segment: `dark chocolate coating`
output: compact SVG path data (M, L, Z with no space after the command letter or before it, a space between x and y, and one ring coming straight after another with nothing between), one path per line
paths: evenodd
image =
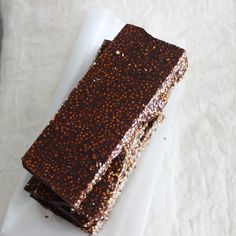
M105 163L112 152L119 143L133 123L149 102L158 89L177 63L184 52L184 50L175 46L154 38L147 33L141 28L131 25L126 25L112 42L110 43L97 60L95 65L91 67L87 73L72 92L55 117L43 131L22 159L24 167L38 179L50 187L58 196L66 201L70 207L74 207L75 203L84 192L93 179L99 168L98 165Z

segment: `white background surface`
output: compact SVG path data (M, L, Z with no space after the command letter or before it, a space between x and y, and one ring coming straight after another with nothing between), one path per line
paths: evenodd
M145 235L180 236L193 235L208 236L236 235L236 163L235 159L236 139L236 3L232 1L196 1L192 0L180 1L172 1L168 0L152 1L87 1L40 0L36 1L24 0L6 0L1 2L1 7L4 29L4 34L1 61L0 100L0 219L2 220L9 200L22 172L20 158L30 146L42 128L44 117L58 82L61 77L84 19L86 9L96 4L100 4L109 8L126 22L134 23L154 32L156 37L175 43L185 39L189 60L189 70L186 77L186 87L182 103L178 106L173 125L173 135L168 153L160 165L155 193Z
M118 236L122 235L135 236L143 236L155 188L156 179L158 172L157 168L166 151L168 143L165 139L171 137L171 125L176 105L179 100L179 95L184 88L184 84L182 81L173 91L165 109L165 114L167 117L153 136L149 144L142 153L142 158L138 159L137 167L130 177L128 182L122 192L122 195L119 199L103 229L97 236ZM92 63L104 39L113 39L125 24L115 16L106 8L95 7L89 10L86 16L63 75L59 82L52 100L50 103L44 123L46 125L53 115L58 109L75 85L82 77ZM41 206L26 193L23 189L29 178L29 173L21 179L13 198L9 204L0 233L1 236L60 236L71 235L80 236L87 235L61 218ZM45 220L45 215L50 216ZM116 228L114 232L114 224Z

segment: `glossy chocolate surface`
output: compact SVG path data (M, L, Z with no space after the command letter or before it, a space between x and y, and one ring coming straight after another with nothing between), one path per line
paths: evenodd
M131 25L126 25L112 42L109 43L94 64L72 92L52 121L43 131L22 159L24 167L35 176L38 180L46 185L70 206L73 208L76 202L88 187L88 184L93 181L102 164L106 163L112 152L132 125L134 121L144 109L165 80L169 76L183 54L184 50L175 46L154 38L141 28Z

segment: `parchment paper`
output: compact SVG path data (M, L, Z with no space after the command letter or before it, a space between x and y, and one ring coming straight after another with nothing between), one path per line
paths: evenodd
M179 92L182 88L179 84L174 91L168 104L165 113L167 117L154 135L150 143L143 152L141 157L137 163L137 167L131 175L119 200L103 229L99 234L101 236L141 236L143 233L152 198L158 171L158 165L166 150L167 143L166 138L170 139L170 128L172 117L178 97ZM124 22L111 14L108 10L101 8L96 8L88 12L85 22L79 36L73 52L65 71L64 75L59 84L45 120L45 126L50 118L58 109L73 87L88 69L99 47L104 39L112 39L120 30L124 26ZM1 236L55 236L78 236L87 235L74 226L40 206L36 201L29 197L23 189L30 175L25 172L10 203L1 231Z

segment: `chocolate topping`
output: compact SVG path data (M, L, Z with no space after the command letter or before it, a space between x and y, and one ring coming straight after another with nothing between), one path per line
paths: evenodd
M128 175L135 166L136 159L151 133L152 127L162 115L162 111L167 101L169 91L183 75L187 68L187 59L183 49L154 38L141 28L131 25L126 25L112 42L107 42L95 62L83 78L73 90L58 112L55 117L43 131L22 159L24 167L36 177L31 181L26 189L34 198L53 211L89 232L95 232L106 218ZM110 176L115 167L117 175L113 180ZM52 203L55 200L64 204L60 205ZM71 213L71 209L76 212Z

